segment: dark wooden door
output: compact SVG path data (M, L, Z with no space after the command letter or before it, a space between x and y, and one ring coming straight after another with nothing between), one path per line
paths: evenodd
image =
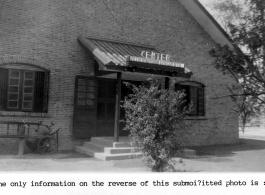
M74 108L73 133L75 138L88 138L96 135L96 105L97 107L96 101L97 87L97 81L95 77L94 77L77 76L75 82L75 93Z
M114 134L114 129L115 109L116 88L116 80L112 79L98 78L98 86L97 107L97 125L96 136L113 136Z

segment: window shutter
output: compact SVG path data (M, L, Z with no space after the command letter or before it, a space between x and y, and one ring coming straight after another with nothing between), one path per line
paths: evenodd
M19 110L20 108L20 102L22 97L21 96L21 87L22 75L20 70L15 70L15 69L13 70L9 70L8 88L7 105L7 109L10 110Z
M204 88L200 88L202 87L198 88L198 115L200 115L200 116L204 115Z
M175 91L180 91L181 90L181 86L178 84L176 84L175 87Z
M197 108L198 110L197 105L197 90L198 88L193 86L189 86L189 88L190 92L189 90L190 98L190 104L192 101L192 106L193 110L189 113L192 115L197 115Z
M49 73L47 72L36 72L35 75L35 89L34 100L35 98L34 105L34 111L37 112L47 112L48 104L48 95L49 77Z
M6 108L7 92L8 75L8 70L6 69L4 69L0 68L0 110L4 110Z
M181 85L177 84L175 86L175 91L180 91L184 90L184 93L187 95L189 95L189 86L185 85Z
M204 98L204 88L203 86L198 84L194 85L187 85L187 83L183 84L183 86L181 82L181 84L176 84L175 87L175 91L184 90L187 95L185 97L186 103L186 107L191 101L193 104L193 109L191 113L190 111L190 115L193 115L204 116L205 112L204 103L205 105Z
M44 77L44 91L43 100L44 98L43 107L43 112L48 112L48 97L49 93L48 95L49 89L49 73L47 72L45 72Z
M32 111L33 110L34 94L34 80L35 75L34 72L30 71L24 71L23 76L22 98L22 110L28 111Z
M189 86L176 84L175 87L175 91L184 91L185 95L186 96L182 99L185 101L182 105L182 107L183 109L186 105L187 107L190 102L189 99Z

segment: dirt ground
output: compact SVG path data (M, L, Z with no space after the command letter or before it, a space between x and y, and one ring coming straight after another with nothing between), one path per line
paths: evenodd
M248 128L244 134L240 133L241 138L239 144L229 145L208 146L202 147L193 147L198 154L189 158L183 158L183 164L178 164L177 167L180 171L189 172L265 172L265 129L261 128ZM38 154L31 154L29 153L22 156L18 156L14 154L10 155L11 154L6 155L4 154L0 155L0 171L5 172L21 171L34 172L45 172L49 171L54 172L101 172L105 173L112 172L129 172L133 173L138 172L150 172L150 169L146 167L142 159L135 159L115 161L103 161L71 151L63 152L55 154L42 155Z

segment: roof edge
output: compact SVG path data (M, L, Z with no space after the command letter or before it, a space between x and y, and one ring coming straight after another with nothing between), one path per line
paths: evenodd
M234 48L234 46L231 40L228 35L220 25L213 17L203 6L198 0L179 0L179 1L195 19L203 28L213 39L216 43L218 43L222 45L226 45L226 44Z
M91 51L94 56L105 65L111 65L115 64L105 53L100 51L93 43L84 37L83 36L79 36L77 39L80 43L90 51Z
M87 36L85 38L89 39L93 39L96 40L109 42L114 43L129 45L140 47L143 47L155 50L155 46L142 44L135 43L123 41L108 39L99 37L95 37Z
M228 39L231 44L232 44L233 46L232 41L229 36L226 32L221 26L214 18L207 10L198 0L194 0L194 1L200 8L209 18L214 24L221 32L226 38L227 39Z

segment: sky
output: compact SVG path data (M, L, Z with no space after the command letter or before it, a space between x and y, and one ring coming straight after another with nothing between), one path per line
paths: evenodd
M205 4L209 3L210 2L214 0L199 0L200 3L204 5Z
M213 10L209 10L205 5L209 4L210 3L216 1L214 0L198 0L207 10L211 15L211 12L213 12Z
M215 2L217 0L198 0L205 8L211 15L213 15L214 18L214 15L213 14L215 14L215 11L211 9L209 9L209 7L204 6L211 3L211 2ZM218 20L217 21L218 23Z
M212 0L199 0L202 4L206 3Z
M205 7L205 5L210 3L215 1L213 0L197 0L206 8L208 7Z

